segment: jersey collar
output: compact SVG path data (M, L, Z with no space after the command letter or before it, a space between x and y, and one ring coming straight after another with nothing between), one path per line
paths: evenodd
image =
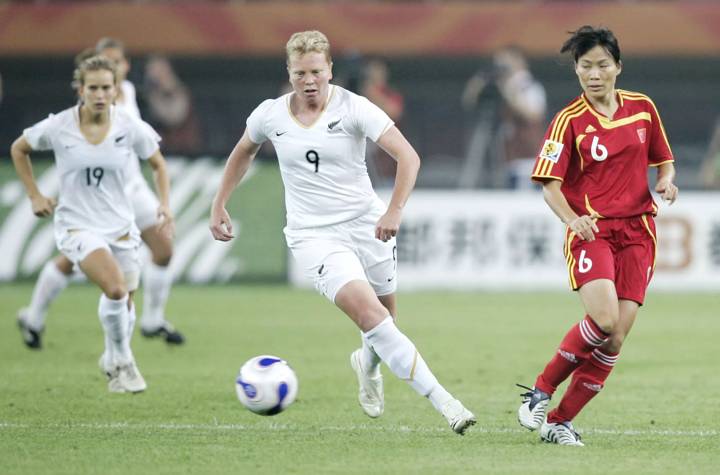
M289 115L296 124L305 129L311 129L321 119L328 107L334 95L335 89L335 85L329 83L330 90L327 98L320 113L315 121L311 125L306 125L299 121L292 111L290 105L291 97L293 96L294 92L287 95L286 101L286 105L287 109Z
M585 104L590 113L596 117L600 123L604 128L614 128L615 123L623 119L611 119L606 116L595 109L595 108L584 92L583 92L581 96L582 100ZM615 114L615 118L619 116L621 111L623 108L623 100L621 95L616 89L614 92L618 101L618 108Z

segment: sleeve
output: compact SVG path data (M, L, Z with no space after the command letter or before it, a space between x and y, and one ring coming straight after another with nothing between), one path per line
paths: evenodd
M137 119L141 118L139 107L137 103L136 90L133 84L129 80L124 80L121 85L123 91L124 101L123 106L128 113Z
M371 139L373 142L377 142L384 132L391 128L395 124L385 112L366 98L361 96L356 96L353 109L353 116L351 122L354 134Z
M132 148L138 157L143 160L147 159L159 150L159 143L162 139L157 132L147 123L138 119L134 121L135 128L133 136Z
M566 120L565 109L557 114L551 122L545 135L543 144L537 156L531 177L532 181L537 181L544 182L550 180L558 180L563 181L571 158L573 138L572 135L572 127L570 127L570 120Z
M55 121L53 113L45 119L28 128L24 129L23 136L33 150L38 151L52 149L53 124Z
M248 135L251 141L256 144L259 145L268 140L267 119L270 109L274 101L272 99L268 99L260 104L250 115L247 120L246 124Z
M665 130L658 112L653 102L648 100L650 114L652 119L649 141L648 163L652 168L661 164L674 161L674 159Z

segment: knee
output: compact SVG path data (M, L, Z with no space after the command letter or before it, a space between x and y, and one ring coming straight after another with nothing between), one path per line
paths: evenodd
M373 305L363 309L358 312L358 321L360 328L364 331L368 331L374 328L385 320L389 315L387 310L381 305Z
M125 285L121 283L111 284L106 286L103 290L107 298L114 300L119 300L125 297L128 293Z
M152 262L156 265L163 267L168 265L173 255L173 244L172 239L160 231L159 226L157 225L145 230L141 235L142 239L146 243L150 250L152 258Z
M619 312L617 308L610 307L592 313L590 316L600 329L607 334L612 334L619 320Z
M73 263L63 256L58 256L54 261L55 266L59 272L67 276L71 275L73 270Z
M613 353L619 353L626 337L626 333L615 331L610 336L603 346L603 349Z
M152 251L152 260L155 265L162 267L168 266L172 257L173 253L172 245L169 243L163 243L162 245L156 246Z

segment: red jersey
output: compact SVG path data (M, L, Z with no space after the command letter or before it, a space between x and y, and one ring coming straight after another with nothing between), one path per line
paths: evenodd
M579 215L587 214L594 217L623 218L658 212L649 190L647 168L674 161L665 131L654 103L643 94L616 89L619 106L612 120L595 110L584 95L579 96L555 116L546 132L544 144L537 157L531 179L539 181L556 180L562 181L561 191L574 211Z

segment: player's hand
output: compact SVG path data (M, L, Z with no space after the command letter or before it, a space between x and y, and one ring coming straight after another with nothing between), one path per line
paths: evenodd
M215 240L226 242L234 238L231 220L229 215L224 207L212 207L211 214L210 223L209 227Z
M679 191L678 187L672 183L671 179L660 179L657 183L655 189L657 193L661 194L661 198L670 205L674 203L677 198Z
M396 210L389 210L382 216L381 216L376 225L375 234L376 239L386 242L396 236L400 226L401 218L401 212Z
M56 199L47 197L41 194L39 194L30 198L31 200L32 210L35 216L40 217L47 217L51 215L53 211L57 204Z
M584 240L589 241L595 241L595 233L600 232L595 219L588 215L583 215L571 221L568 225L573 232L574 232Z
M159 205L157 212L157 216L159 224L159 231L167 237L169 238L173 238L175 234L175 225L174 218L172 213L168 207L164 205Z

